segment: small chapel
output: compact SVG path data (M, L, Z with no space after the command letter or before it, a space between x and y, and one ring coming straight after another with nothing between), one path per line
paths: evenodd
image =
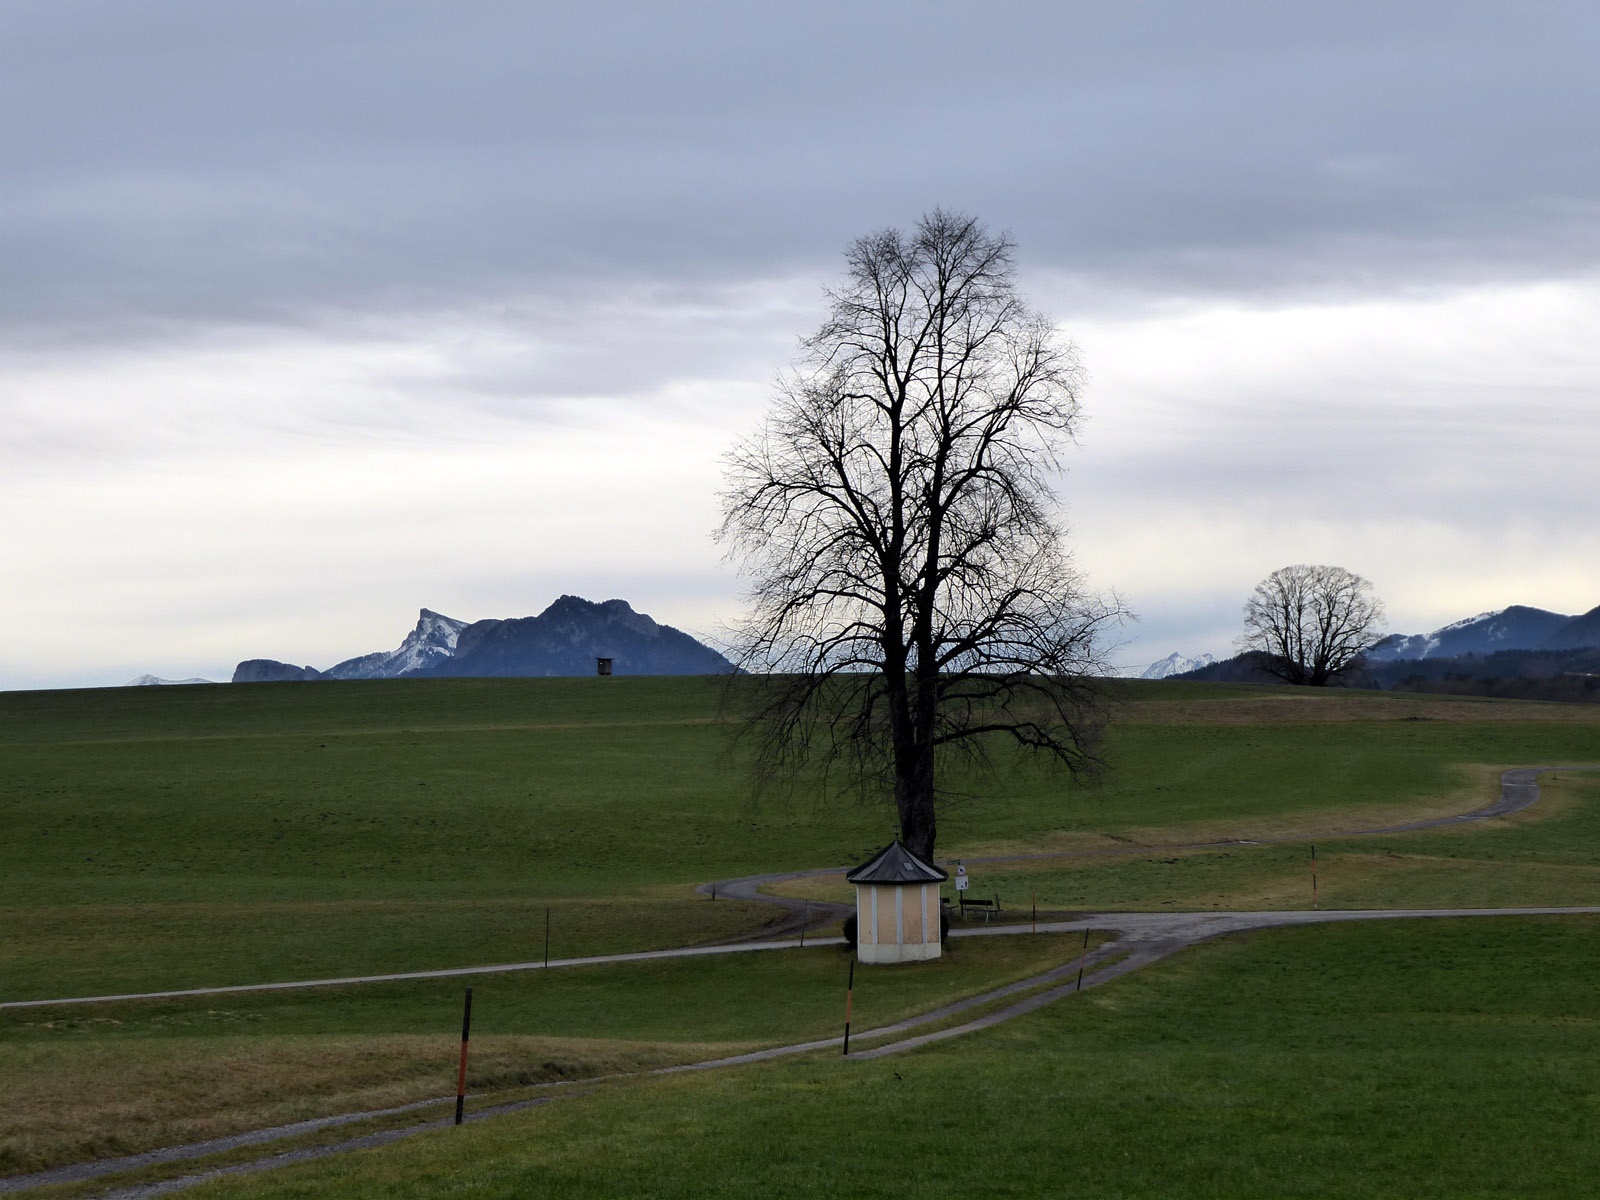
M856 886L857 956L861 963L892 963L938 959L942 952L940 884L948 878L948 872L919 858L897 840L845 875L848 882Z

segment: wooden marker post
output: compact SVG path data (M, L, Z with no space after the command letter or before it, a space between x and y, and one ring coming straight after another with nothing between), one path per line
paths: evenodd
M1035 888L1032 893L1032 932L1037 934L1037 893Z
M1317 874L1317 861L1315 849L1315 845L1311 844L1311 871L1313 910L1318 910L1319 904Z
M850 1036L851 1022L851 1014L853 995L853 976L855 960L854 954L852 950L847 987L843 1049L843 1055L847 1056Z
M464 1118L464 1103L472 1002L472 988L468 986L465 990L465 999L458 1076L458 1087L455 1114L455 1125L462 1125Z
M809 919L809 903L808 899L803 899L803 909L802 924L800 932L800 945L802 949L805 944L806 929Z
M1084 934L1084 938L1082 950L1080 957L1080 964L1077 980L1076 992L1081 992L1087 952L1090 936L1090 932L1087 928Z
M546 907L545 924L544 949L543 965L546 970L549 965L550 928L551 918L550 907Z

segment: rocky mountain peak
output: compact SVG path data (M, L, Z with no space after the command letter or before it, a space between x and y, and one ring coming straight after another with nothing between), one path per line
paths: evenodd
M561 596L536 617L484 620L470 623L422 607L417 623L397 648L348 659L323 672L268 660L248 660L235 669L234 682L280 680L392 678L402 676L567 676L595 674L596 658L612 658L616 674L716 674L734 670L724 657L687 634L639 613L625 600L613 599L598 604L571 594Z

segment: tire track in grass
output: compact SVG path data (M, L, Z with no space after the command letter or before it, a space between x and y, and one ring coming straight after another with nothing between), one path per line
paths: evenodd
M851 1053L850 1059L869 1060L975 1032L1030 1013L1082 990L1098 987L1209 938L1262 929L1336 922L1428 918L1563 915L1600 915L1600 906L1475 909L1287 911L1239 913L1116 913L1038 925L1040 933L1112 931L1120 936L1096 948L1083 960L1086 967L1126 953L1120 958L1085 974L1081 986L1077 982L1078 958L1039 974L885 1026L851 1034L853 1041L872 1041L906 1032L1021 994L1012 1004L960 1024ZM396 1108L320 1119L116 1159L74 1165L0 1181L0 1192L14 1192L55 1183L80 1181L160 1163L184 1160L294 1137L310 1131L454 1102L444 1097ZM427 1122L381 1131L330 1144L294 1150L159 1181L99 1193L97 1200L137 1200L172 1193L220 1177L253 1173L351 1151L376 1147L453 1124L453 1115ZM467 1115L468 1122L519 1111L582 1093L574 1088L616 1079L711 1070L843 1047L841 1036L768 1048L740 1055L625 1074L538 1085L552 1094L499 1104ZM953 931L952 937L1033 936L1016 927L999 927ZM815 939L812 945L841 944L843 939Z

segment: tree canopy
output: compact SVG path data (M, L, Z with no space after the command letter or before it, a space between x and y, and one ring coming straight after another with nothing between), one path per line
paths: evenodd
M1245 631L1238 642L1243 649L1261 653L1263 668L1290 683L1325 687L1358 666L1362 655L1380 640L1384 611L1369 581L1339 566L1301 564L1280 568L1256 585L1244 608Z
M1122 614L1118 603L1089 594L1064 545L1051 480L1079 422L1082 375L1075 350L1015 290L1013 242L967 217L935 210L908 233L890 229L860 239L848 250L846 279L829 294L829 315L780 384L765 423L728 455L720 539L747 575L749 609L734 649L759 691L752 718L760 736L760 768L771 779L809 763L849 764L857 781L880 784L896 803L903 843L925 859L934 852L939 765L952 750L982 755L990 738L1007 738L1074 773L1091 768L1100 720L1095 686L1097 634Z

